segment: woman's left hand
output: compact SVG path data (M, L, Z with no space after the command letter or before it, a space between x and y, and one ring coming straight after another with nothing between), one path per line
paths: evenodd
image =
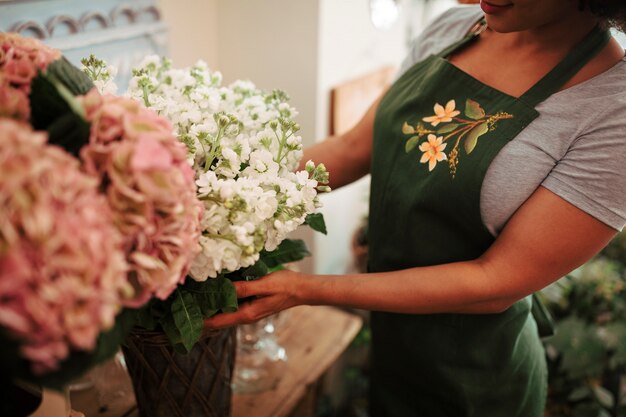
M213 328L223 328L241 324L247 324L255 322L261 319L302 303L299 296L301 285L305 280L304 275L300 273L288 270L281 270L254 281L242 281L234 282L238 299L257 297L252 301L243 303L235 313L222 313L204 321L206 327Z

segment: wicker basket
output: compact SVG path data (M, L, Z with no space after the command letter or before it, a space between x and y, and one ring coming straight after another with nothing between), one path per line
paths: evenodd
M139 410L141 417L230 417L231 401L231 382L235 358L236 338L235 328L220 330L206 330L201 339L187 355L176 353L173 349L164 333L156 332L135 328L129 336L123 349L127 365L133 384Z

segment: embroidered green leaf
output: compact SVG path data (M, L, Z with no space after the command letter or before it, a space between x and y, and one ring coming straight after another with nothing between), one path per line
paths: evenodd
M455 130L459 125L455 123L451 123L444 126L443 126L437 130L437 134L443 134L451 132Z
M403 126L402 127L402 133L405 134L411 134L415 133L415 129L406 122L405 122Z
M478 120L484 118L486 114L484 110L479 103L471 99L467 99L466 104L465 111L465 115L471 119Z
M467 137L464 142L464 147L467 154L469 154L473 151L477 144L478 138L489 131L487 122L480 124L476 126L468 133Z
M408 153L414 149L417 145L420 139L420 137L418 136L414 136L409 139L408 140L405 146L405 150L407 154Z

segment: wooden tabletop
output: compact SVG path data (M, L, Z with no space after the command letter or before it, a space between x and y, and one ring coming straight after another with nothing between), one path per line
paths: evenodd
M268 390L255 394L234 394L233 399L232 417L287 417L305 397L309 389L325 372L347 348L362 326L362 318L332 307L319 307L301 306L289 310L286 322L277 332L279 344L286 348L288 361L271 369L271 377L275 383ZM73 409L83 412L86 417L138 417L134 396L130 395L112 400L106 409L99 409L98 392L94 387L83 391L72 393L71 400ZM118 380L99 385L113 388L125 385L130 386L128 375L118 375Z

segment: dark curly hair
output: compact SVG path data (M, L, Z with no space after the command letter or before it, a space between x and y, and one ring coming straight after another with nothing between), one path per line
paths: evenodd
M609 26L616 28L622 32L626 32L626 2L623 0L579 0L579 6L581 10L589 10L594 14L606 20Z

